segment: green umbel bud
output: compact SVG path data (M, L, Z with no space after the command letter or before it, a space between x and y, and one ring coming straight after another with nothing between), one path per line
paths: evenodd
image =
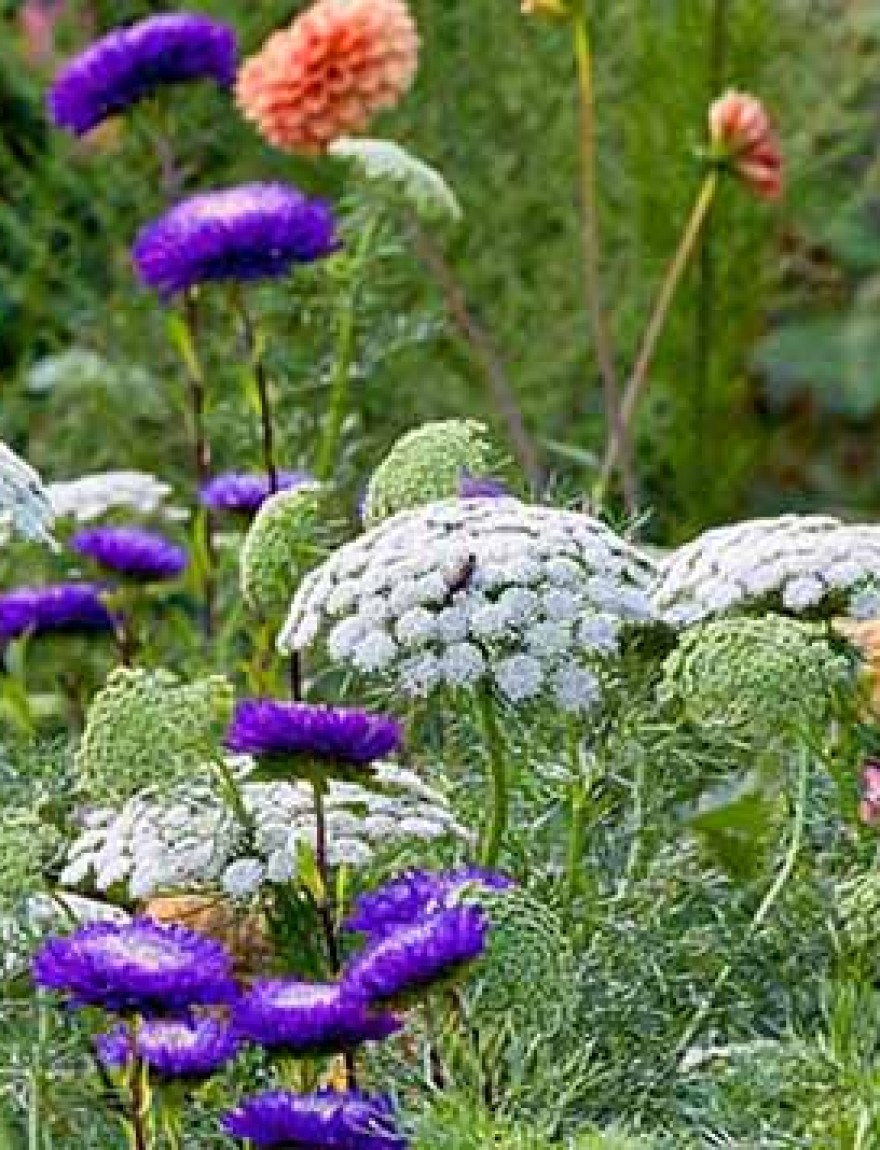
M305 484L293 489L279 492L264 502L251 525L242 547L240 559L240 584L243 597L252 609L270 620L281 619L303 575L321 559L323 551L320 541L325 516L322 509L323 490L319 484Z
M471 420L449 420L429 423L409 432L399 439L385 459L372 474L364 500L363 513L364 526L370 527L406 509L457 496L463 478L489 476L498 470L500 458L488 437L488 430L482 423Z
M698 725L723 728L774 741L797 726L823 724L830 716L835 700L854 682L850 661L831 646L820 626L780 616L729 618L689 629L664 664L659 692L662 699L679 701L688 717Z
M222 676L211 676L185 684L169 671L119 667L113 671L89 708L85 730L75 757L77 776L93 795L111 794L121 799L146 786L167 787L186 779L198 779L205 771L207 762L218 754L220 741L232 715L234 696L231 684Z

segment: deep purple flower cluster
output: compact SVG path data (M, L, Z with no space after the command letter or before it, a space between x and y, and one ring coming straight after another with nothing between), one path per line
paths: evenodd
M93 44L67 64L56 77L48 97L49 110L56 125L77 135L82 135L109 117L125 110L166 85L210 78L223 88L231 87L235 79L237 50L235 35L230 26L198 14L182 12L153 16L129 27L116 29Z
M372 939L364 950L351 961L344 972L343 985L348 993L376 1005L404 1002L428 989L435 983L453 975L480 955L485 947L489 926L485 912L476 905L463 905L440 910L416 921L389 931Z
M160 534L137 527L102 526L77 532L71 538L70 545L73 550L103 568L130 579L143 582L168 580L176 578L185 570L188 560L186 551Z
M265 474L231 472L218 475L202 486L200 492L200 503L209 510L247 515L254 515L271 493L269 479ZM277 474L277 491L293 489L312 481L312 476L306 471L282 471Z
M64 583L40 587L22 588L0 595L0 645L29 634L37 635L57 632L85 632L114 630L114 621L102 599L103 588L89 583Z
M232 975L232 959L220 943L178 925L160 926L146 919L123 923L101 923L85 926L69 936L51 939L43 945L33 960L33 978L38 985L67 994L75 1006L93 1005L112 1011L136 1011L148 1016L177 1014L192 1006L230 1003L237 995L237 987Z
M406 1142L395 1128L393 1107L388 1097L351 1091L343 1094L325 1090L309 1095L299 1095L284 1091L268 1091L246 1099L224 1119L224 1128L234 1138L248 1140L256 1147L283 1147L287 1150L405 1150Z
M229 1023L218 1017L200 1016L177 1019L149 1019L139 1024L135 1040L128 1026L121 1024L96 1040L98 1055L104 1065L111 1069L125 1067L132 1055L135 1044L137 1056L159 1077L194 1080L207 1078L235 1059L241 1042Z
M507 889L514 885L511 879L498 872L478 867L465 867L450 872L409 871L374 890L361 893L355 901L353 909L343 924L347 930L359 932L375 938L416 922L428 915L453 905L461 893L471 886L497 890Z
M233 1016L235 1027L242 1036L267 1048L281 1049L295 1055L335 1053L353 1048L365 1042L385 1039L400 1029L401 1022L391 1014L371 1013L360 1000L352 999L338 983L322 984L273 979L255 982L236 1004Z
M256 183L198 194L184 200L141 230L133 247L135 268L143 284L167 298L209 281L239 280L243 281L285 276L294 264L312 262L333 252L338 246L334 216L329 206L321 200L311 200L296 189L282 183Z
M399 724L389 717L357 709L279 701L267 698L255 698L238 703L226 737L226 747L233 752L252 755L258 758L297 757L334 764L364 766L397 750L402 739Z

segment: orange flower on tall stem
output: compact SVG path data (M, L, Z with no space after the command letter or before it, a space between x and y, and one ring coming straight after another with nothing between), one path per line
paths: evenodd
M285 28L273 34L257 54L244 63L237 82L237 102L243 114L271 144L288 151L309 154L322 153L335 139L365 131L375 113L394 107L412 84L417 70L419 41L416 27L404 0L318 0Z

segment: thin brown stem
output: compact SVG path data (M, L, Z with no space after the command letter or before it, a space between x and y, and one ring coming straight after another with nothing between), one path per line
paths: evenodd
M627 429L631 428L635 412L649 381L648 371L677 288L697 241L714 199L719 177L717 170L712 170L705 178L676 252L664 278L655 304L633 369L626 387L620 409L622 424ZM594 498L600 502L620 458L623 441L616 431L607 448Z
M233 293L234 304L239 317L245 347L253 375L257 393L260 417L263 461L270 492L274 495L278 490L278 473L275 457L273 420L267 373L255 326L242 294L237 288Z
M619 409L619 387L610 330L603 302L601 275L601 255L597 191L595 101L590 37L586 12L579 12L573 20L574 44L577 67L580 114L582 237L585 284L592 340L602 382L607 437L619 440L618 456L627 512L631 515L637 511L637 491L629 432Z
M184 357L187 370L188 389L192 428L193 460L196 486L200 491L211 478L211 448L205 425L206 385L204 371L197 353L198 325L198 312L195 296L191 293L186 293L183 314L188 343ZM210 638L214 633L216 552L213 517L210 509L204 508L204 536L203 593L204 615L203 625L206 638Z
M456 274L443 252L412 215L410 220L415 251L425 266L433 275L442 294L450 319L483 371L491 402L504 425L513 453L536 492L543 486L543 471L537 449L526 428L524 419L499 351L491 335L472 310Z

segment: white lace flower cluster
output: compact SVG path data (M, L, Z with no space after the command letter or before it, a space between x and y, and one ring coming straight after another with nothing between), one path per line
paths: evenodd
M240 791L250 826L244 826L215 790L207 786L182 788L163 798L147 791L129 800L121 810L102 808L87 814L83 831L71 846L60 880L64 887L92 885L102 892L122 883L132 899L145 899L161 893L220 887L233 898L247 898L265 882L282 883L295 877L302 847L316 848L316 832L312 789L306 782L243 782ZM451 836L470 842L470 832L457 821L443 793L423 782L415 773L392 763L378 764L369 786L331 780L325 799L328 853L331 866L366 867L378 850L413 839L433 840Z
M377 139L345 137L336 141L328 148L329 154L355 162L368 180L391 185L398 189L419 215L429 219L460 220L462 213L457 198L448 183L439 172L392 141Z
M149 473L122 470L87 475L71 480L48 484L47 492L57 518L71 517L79 522L91 522L114 510L123 509L146 515L158 512L173 488Z
M617 651L623 628L651 621L650 589L656 576L652 562L599 522L578 512L524 504L512 497L444 500L399 513L338 550L302 581L277 644L284 653L307 648L322 634L330 658L366 674L381 673L409 696L426 695L436 687L469 689L491 682L514 705L548 696L566 711L587 712L601 695L599 669Z
M0 544L4 543L11 535L14 530L29 538L56 546L50 532L54 516L53 508L39 474L6 445L0 442Z
M653 602L659 614L671 625L682 626L759 604L794 615L830 612L864 618L880 614L880 528L868 525L849 526L832 517L788 514L777 518L755 519L710 530L665 557Z

